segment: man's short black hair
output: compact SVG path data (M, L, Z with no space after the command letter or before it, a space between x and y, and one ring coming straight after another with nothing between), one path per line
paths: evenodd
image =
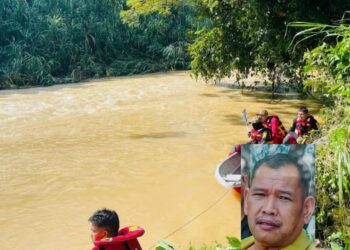
M298 171L299 175L299 180L302 190L302 196L303 201L308 195L309 197L309 185L311 178L311 173L307 167L302 164L299 163L298 159L288 154L279 153L274 155L270 155L258 161L253 169L252 168L251 176L249 179L249 187L251 187L252 182L255 176L257 170L262 166L266 166L273 169L279 169L286 166L290 165L295 167Z
M106 229L109 234L110 238L118 235L119 227L119 218L116 212L112 210L104 209L100 209L102 210L97 210L89 219L88 221L100 228L102 227Z
M305 106L303 106L299 108L299 112L308 113L308 108Z

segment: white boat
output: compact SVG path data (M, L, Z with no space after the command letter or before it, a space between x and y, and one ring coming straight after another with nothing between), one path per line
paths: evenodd
M218 182L222 185L227 188L237 188L241 186L241 156L239 153L235 152L233 154L229 156L218 165L216 169L215 176Z

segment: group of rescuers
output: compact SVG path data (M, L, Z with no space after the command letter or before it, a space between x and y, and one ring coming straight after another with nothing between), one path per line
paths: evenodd
M258 216L255 221L262 229L263 232L272 231L277 227L283 237L276 239L274 234L262 234L256 227L252 227L254 237L249 237L242 242L243 249L253 250L262 249L277 249L294 250L311 249L308 241L302 228L305 222L308 221L314 209L314 200L308 196L302 195L304 198L303 206L298 206L299 212L286 209L284 218L286 223L276 219L270 219L274 216L268 215ZM298 111L298 117L293 120L293 123L288 134L277 115L268 115L267 110L261 110L257 115L256 119L251 123L253 127L249 133L250 141L251 144L294 144L299 143L298 138L312 134L312 130L318 131L317 120L309 113L307 107L301 107ZM142 250L137 238L144 234L144 229L137 226L130 226L119 229L119 219L116 211L105 209L101 209L96 211L89 219L91 226L91 238L94 245L93 250ZM252 188L260 180L260 171L265 171L263 176L275 176L278 171L278 182L274 179L273 183L284 186L293 185L291 190L299 190L301 186L294 183L289 184L290 180L285 178L280 172L285 174L284 168L289 176L292 170L302 179L301 171L298 163L290 159L285 155L276 156L268 157L258 164L261 168L256 172ZM253 194L252 198L245 193L249 207L243 207L252 219L254 216L254 209L258 206L249 205L249 201L257 205L259 200L261 200L262 194L255 195ZM290 199L291 193L285 199L287 203L294 204L296 200L301 204L299 195ZM267 247L263 244L266 237L268 239L270 246L275 246L283 242L283 248L276 247ZM240 152L240 145L234 147L233 151ZM306 181L298 181L303 184ZM266 181L263 183L270 183L270 181ZM308 191L303 190L302 194ZM301 189L305 189L304 184ZM304 216L299 216L301 212ZM288 238L290 242L284 240Z
M307 142L307 138L311 138L313 134L318 132L318 128L317 121L309 112L307 107L303 106L298 109L298 116L294 119L291 127L288 133L281 121L277 115L269 115L268 110L262 110L257 114L255 119L251 122L252 128L248 133L250 140L247 144L298 144L298 143L302 144ZM240 153L240 144L234 146L231 152L232 153L236 151Z

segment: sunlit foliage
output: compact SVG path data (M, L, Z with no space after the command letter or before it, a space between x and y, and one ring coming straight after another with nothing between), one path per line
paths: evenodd
M178 8L168 16L164 16L157 13L141 17L137 27L130 27L125 25L120 18L120 12L127 7L124 0L103 0L99 1L91 0L59 0L55 1L39 0L2 0L0 6L0 88L11 88L35 85L49 85L55 83L72 82L87 78L153 72L171 69L188 69L190 60L186 47L188 43L187 31L192 25L194 16L193 11L185 6Z
M291 27L287 30L287 23L295 21L329 22L341 16L344 11L350 8L350 1L287 1L275 0L271 1L251 0L246 1L234 0L228 0L220 1L209 0L196 2L201 4L203 8L199 8L201 17L208 18L212 21L209 27L197 34L197 38L190 48L192 59L192 70L195 75L206 78L220 78L231 75L230 67L236 69L242 74L250 72L260 72L268 76L273 83L283 76L292 83L302 87L303 74L300 69L304 65L303 54L306 48L312 48L318 44L319 39L311 39L299 45L297 50L293 50L289 47L295 33L295 29ZM209 42L209 47L203 46L203 42ZM211 54L202 60L201 56Z
M317 235L320 239L324 240L334 249L350 249L350 221L349 217L350 209L350 94L350 55L349 51L350 45L350 25L346 24L347 19L343 18L338 25L330 24L306 23L294 23L293 26L303 28L296 36L296 44L304 41L312 37L318 37L324 43L305 54L306 64L304 70L308 77L305 82L306 86L312 88L315 94L318 94L329 106L322 109L323 129L323 135L327 142L326 144L320 144L318 148L318 176L317 189L318 187L317 200L318 204L317 211Z

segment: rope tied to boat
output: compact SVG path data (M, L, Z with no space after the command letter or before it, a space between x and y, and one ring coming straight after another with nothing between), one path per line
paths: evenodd
M212 203L207 207L199 213L180 226L176 229L164 237L160 238L162 239L166 239L172 236L183 229L184 228L188 225L190 224L201 216L212 208L226 196L232 189L228 189ZM149 248L147 249L149 250L153 249L156 245L156 243Z

